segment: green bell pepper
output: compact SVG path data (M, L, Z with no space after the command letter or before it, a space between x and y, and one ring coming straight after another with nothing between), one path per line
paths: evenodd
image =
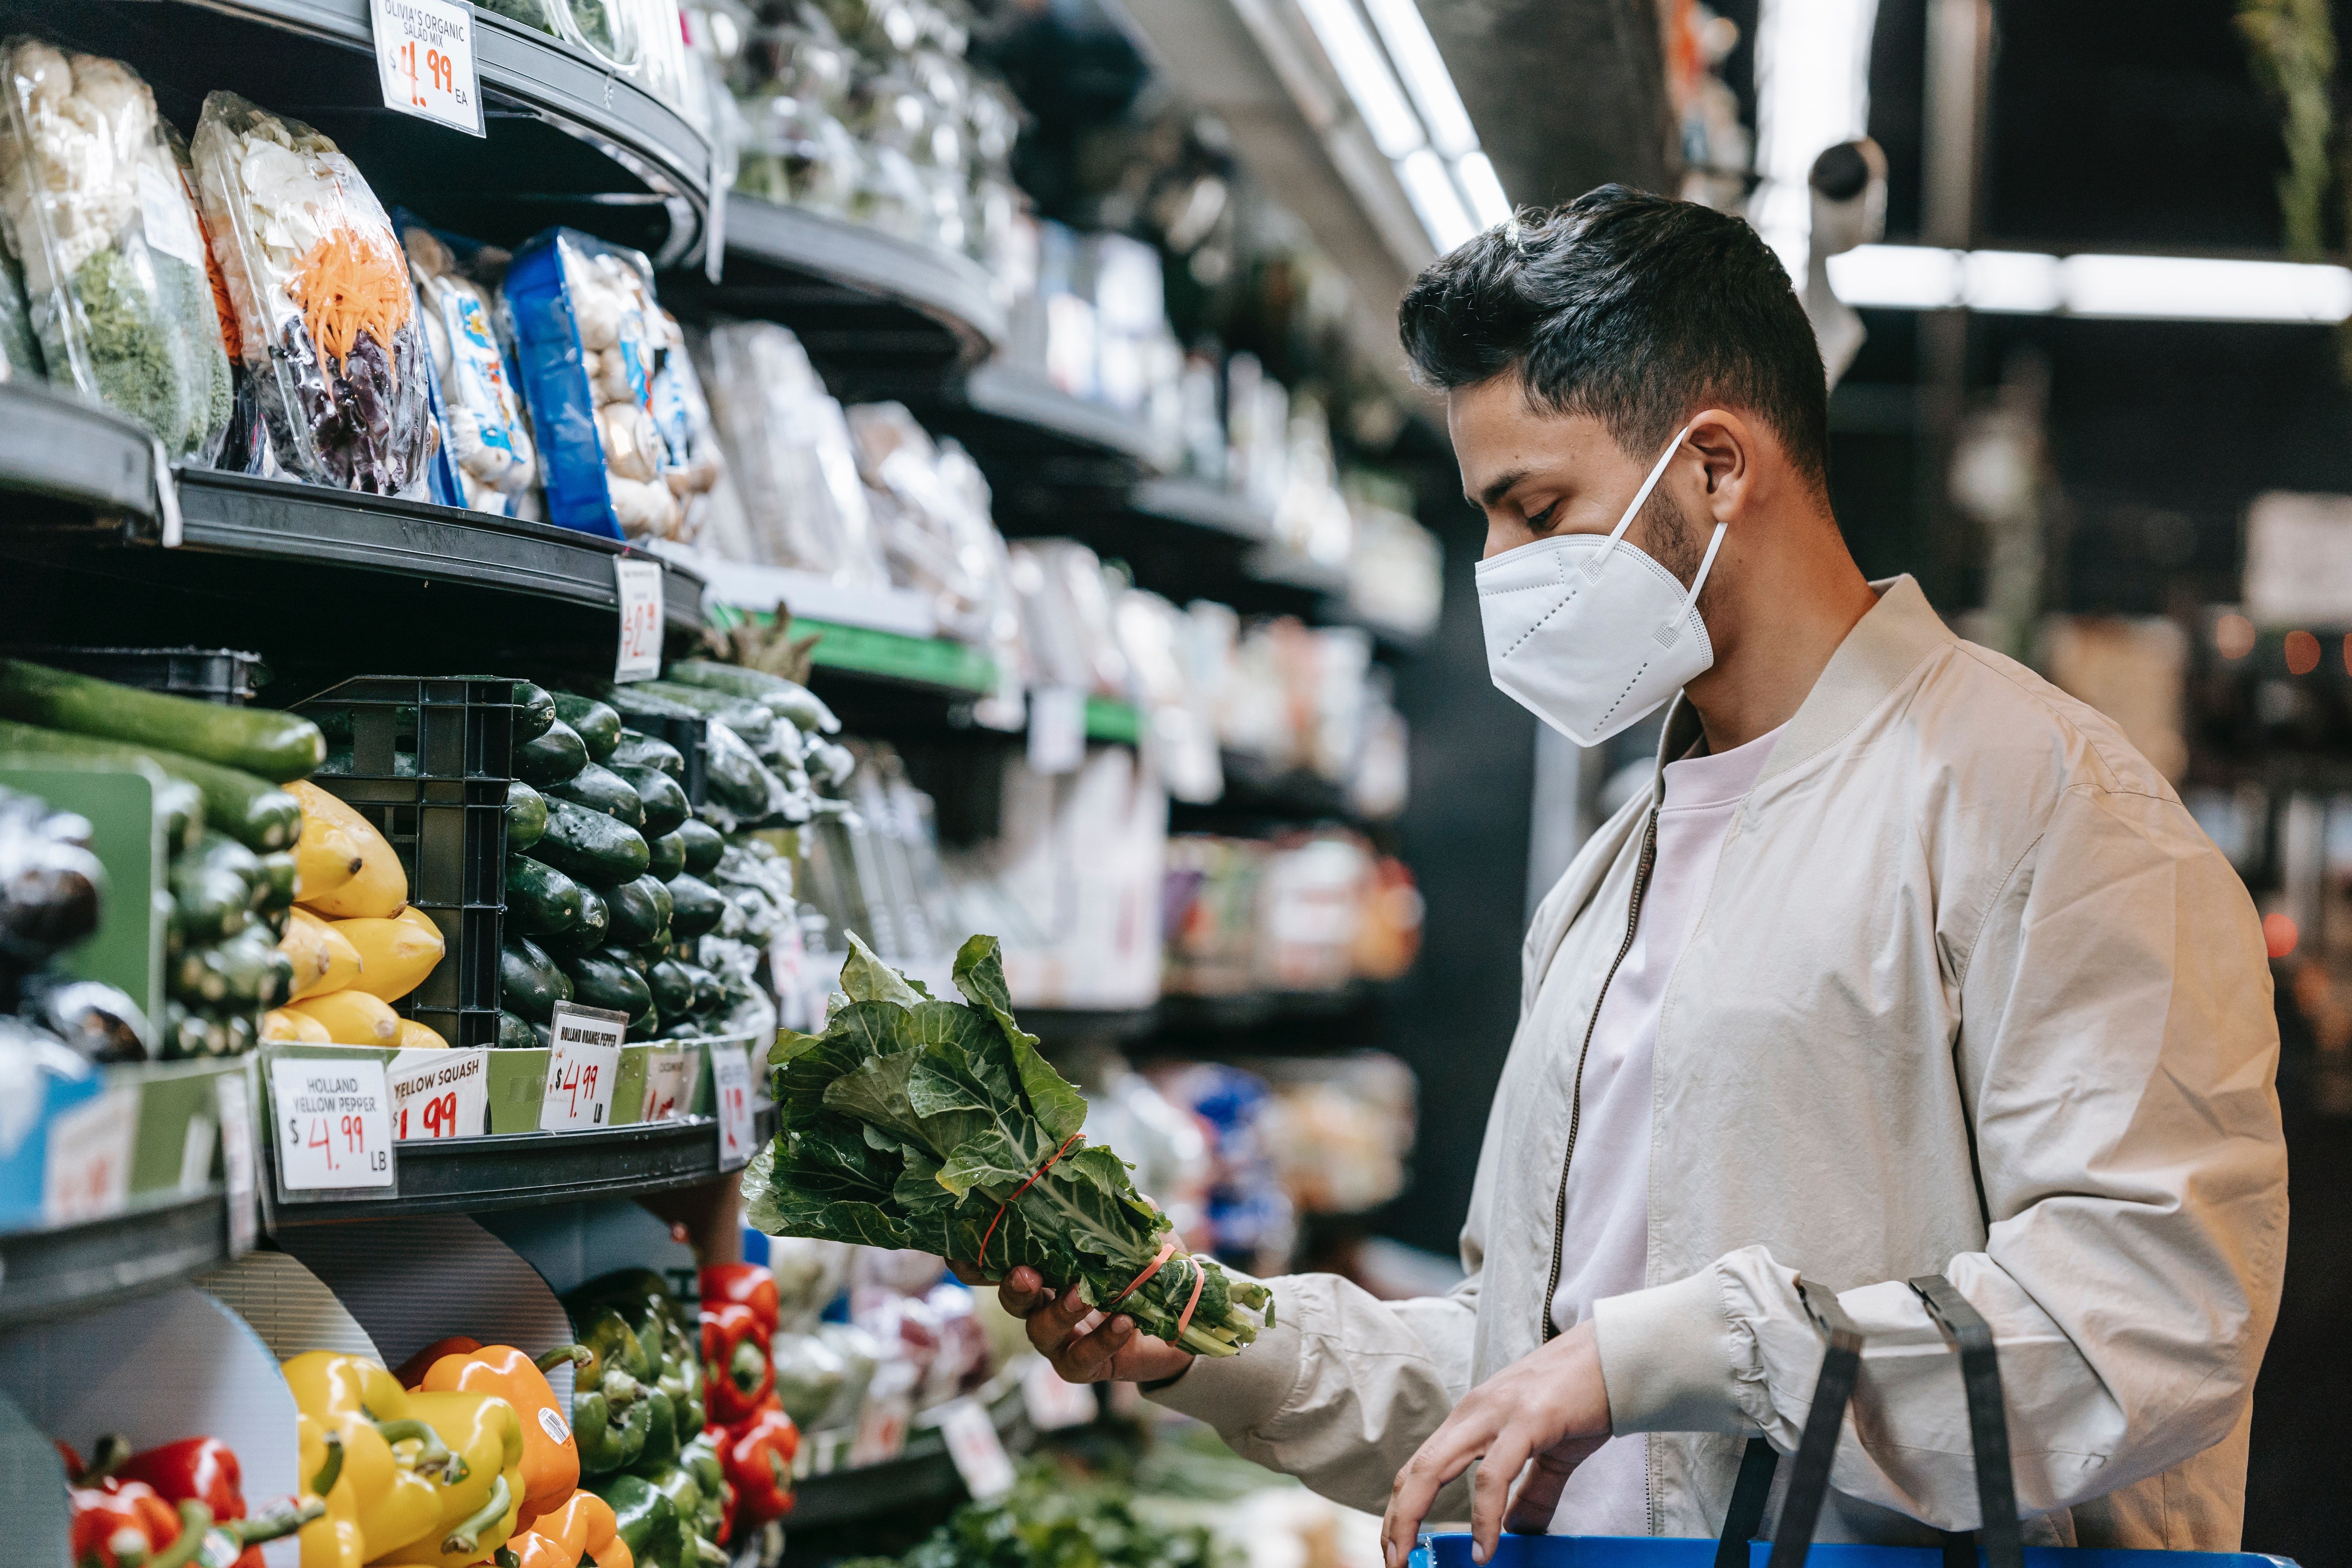
M657 1369L646 1347L619 1312L608 1307L592 1311L577 1326L591 1360L576 1369L572 1422L583 1475L600 1475L623 1468L641 1458L656 1417L650 1385Z
M712 1431L707 1428L681 1447L679 1466L692 1476L699 1490L699 1503L688 1521L698 1538L716 1544L729 1511L728 1487L723 1466Z
M614 1511L617 1534L640 1568L689 1568L698 1555L690 1549L688 1533L670 1496L646 1479L631 1473L593 1479L584 1488L604 1500Z

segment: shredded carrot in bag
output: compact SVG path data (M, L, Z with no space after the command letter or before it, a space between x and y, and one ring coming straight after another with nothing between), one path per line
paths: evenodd
M412 319L412 297L406 268L396 250L388 250L346 225L331 232L298 260L289 290L303 310L305 323L315 344L340 367L362 331L372 334L392 364L394 334Z

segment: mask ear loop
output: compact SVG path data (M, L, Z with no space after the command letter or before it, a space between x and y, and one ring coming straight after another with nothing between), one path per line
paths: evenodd
M1608 540L1607 547L1591 557L1585 568L1587 577L1597 578L1612 556L1686 437L1691 426L1687 425L1679 431L1651 469Z

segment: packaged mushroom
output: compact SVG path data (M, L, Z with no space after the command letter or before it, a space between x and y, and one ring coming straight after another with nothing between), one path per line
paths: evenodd
M543 460L547 518L555 524L617 539L675 538L682 517L679 492L667 481L670 451L656 415L656 393L670 347L669 328L654 300L651 268L643 255L567 228L556 228L536 237L517 250L504 289L514 325L527 403L532 411Z
M0 50L5 114L0 114L0 224L13 264L21 268L30 320L49 378L128 416L152 432L171 457L211 463L228 424L234 393L206 267L205 241L148 86L122 62L18 37ZM9 342L10 374L16 374L20 345Z
M422 310L424 333L430 350L441 396L440 420L467 508L500 516L518 516L517 503L536 476L535 452L531 437L493 321L493 302L483 286L465 275L450 247L425 227L409 222L401 232Z
M386 216L355 165L327 138L299 121L268 113L234 93L215 90L205 100L192 148L204 213L235 313L242 358L255 384L276 458L310 482L371 493L420 496L437 438L428 403L427 358L404 258Z

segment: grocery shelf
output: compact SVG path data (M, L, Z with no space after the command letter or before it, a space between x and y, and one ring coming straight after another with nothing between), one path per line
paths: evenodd
M1134 745L1140 743L1143 723L1141 711L1129 703L1089 695L1085 708L1085 732L1089 741Z
M147 1203L102 1219L74 1226L0 1236L0 1328L86 1310L97 1304L162 1289L217 1266L227 1258L226 1200L216 1187L204 1194Z
M37 498L69 509L152 525L159 512L154 443L141 427L116 414L34 381L0 382L0 489L15 498Z
M692 312L776 321L791 328L836 391L853 398L867 388L883 389L978 362L1002 344L1006 322L996 283L980 264L967 257L843 218L738 194L727 198L724 216L725 265L716 284L698 275L663 280L663 299Z
M795 1481L796 1502L786 1521L792 1532L880 1519L898 1510L959 1500L966 1494L964 1485L950 1454L945 1437L936 1426L925 1426L919 1415L900 1456L891 1460L803 1477ZM987 1401L990 1414L1007 1452L1017 1453L1030 1446L1035 1436L1018 1383L1013 1383Z
M205 92L223 88L314 123L352 156L387 210L398 203L472 237L509 246L551 223L569 223L644 249L664 265L688 258L702 236L708 203L711 150L701 133L644 87L550 37L477 7L474 43L484 107L485 139L385 108L373 47L370 0L206 0L202 4L59 6L43 0L0 0L0 22L128 60L153 87L163 112L184 128L192 126Z
M1012 532L1065 533L1071 513L1118 511L1130 488L1156 469L1160 455L1142 417L1061 392L1040 373L998 362L982 364L956 389L927 395L909 393L908 400L928 429L954 437L969 448L992 485L996 520Z
M605 1196L633 1196L710 1182L719 1177L716 1121L709 1117L688 1117L656 1123L622 1126L601 1131L558 1133L533 1132L399 1144L396 1161L397 1197L380 1200L347 1200L277 1205L271 1217L275 1227L436 1213L478 1213ZM762 1111L756 1130L761 1142L773 1134L772 1111Z
M1180 477L1148 480L1137 486L1128 499L1129 510L1142 516L1254 543L1271 540L1274 518L1250 499L1230 489L1197 479Z
M1048 1049L1062 1046L1108 1041L1132 1041L1149 1037L1160 1027L1161 1018L1158 1005L1126 1009L1087 1009L1039 1006L1018 1005L1017 1012L1022 1026L1037 1037Z

